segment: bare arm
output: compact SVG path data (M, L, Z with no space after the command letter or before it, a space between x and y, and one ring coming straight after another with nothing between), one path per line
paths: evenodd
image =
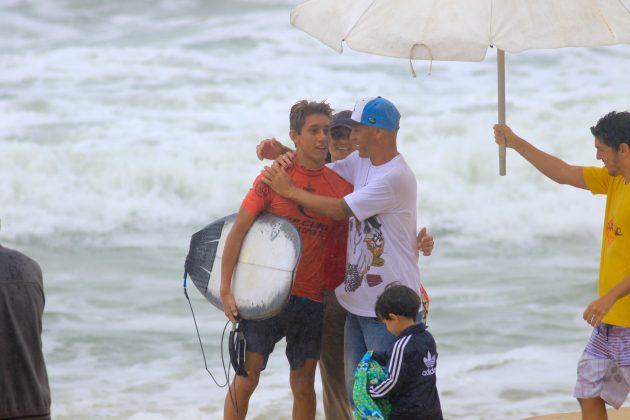
M590 303L584 311L583 318L587 322L594 327L600 325L604 316L608 313L615 303L618 300L630 294L630 274L614 287L611 289L603 296Z
M273 138L267 139L262 140L256 147L256 153L259 160L265 160L263 159L274 160L288 152L292 152L292 150L281 143L274 137Z
M583 166L578 166L570 165L554 156L551 155L538 149L525 140L516 135L507 125L502 124L498 124L494 126L495 143L499 144L503 144L515 150L535 167L543 174L557 183L571 185L578 188L587 189L587 186L583 176Z
M353 215L350 209L342 198L329 197L310 193L295 186L290 178L283 169L276 165L270 167L265 167L263 182L271 187L278 194L299 204L316 213L330 218L334 220L341 220L349 218Z
M234 322L239 313L233 296L231 290L232 275L239 256L243 240L253 223L256 217L252 215L241 206L231 229L226 240L223 253L221 268L221 278L220 295L224 310L224 312L229 319Z

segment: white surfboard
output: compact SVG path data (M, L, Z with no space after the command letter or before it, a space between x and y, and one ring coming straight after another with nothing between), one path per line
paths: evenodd
M239 258L234 271L232 281L232 290L240 316L244 319L263 319L271 317L280 312L289 298L301 252L301 242L298 232L288 220L264 212L256 219L244 239ZM225 241L237 215L232 214L214 222L192 236L189 253L186 259L186 271L199 291L218 309L224 310L220 299L221 263Z

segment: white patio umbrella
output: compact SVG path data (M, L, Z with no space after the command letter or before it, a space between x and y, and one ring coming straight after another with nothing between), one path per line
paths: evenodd
M291 24L311 35L341 53L343 43L357 51L399 58L446 61L479 61L484 60L488 47L497 47L499 123L505 123L505 69L504 52L517 53L525 50L567 47L590 47L630 43L630 0L309 0L295 7L291 13ZM505 175L505 146L499 146L500 174Z

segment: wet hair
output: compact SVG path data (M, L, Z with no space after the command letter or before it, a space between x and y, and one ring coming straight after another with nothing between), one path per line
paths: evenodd
M304 100L300 100L293 105L290 111L290 129L295 131L297 134L301 134L301 132L307 117L314 114L323 114L330 118L332 115L332 109L329 104L324 101L318 102Z
M382 320L389 320L389 314L393 314L410 318L416 322L421 303L418 293L408 287L398 283L392 283L386 287L382 294L379 296L375 305L375 312L378 318Z
M590 128L592 135L600 139L603 143L617 151L622 143L626 143L630 147L630 112L618 112L612 111L599 119L596 125Z

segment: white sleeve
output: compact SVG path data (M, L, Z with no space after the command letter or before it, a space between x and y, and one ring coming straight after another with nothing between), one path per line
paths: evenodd
M357 169L360 159L356 150L344 159L329 163L326 166L335 172L343 178L349 183L354 184L354 174Z
M389 212L397 205L397 190L391 182L391 177L386 176L382 176L372 180L366 185L358 189L344 197L345 202L359 221L363 221L374 215Z

